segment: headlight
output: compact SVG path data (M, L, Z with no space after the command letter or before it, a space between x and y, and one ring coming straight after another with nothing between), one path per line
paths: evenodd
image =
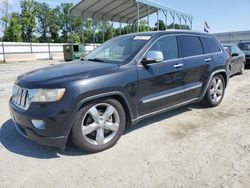
M31 102L53 102L61 100L61 99L64 95L65 93L65 89L35 89L33 95L32 100L31 98Z

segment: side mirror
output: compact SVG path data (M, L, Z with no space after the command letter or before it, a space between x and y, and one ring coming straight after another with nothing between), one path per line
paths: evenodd
M235 57L239 56L239 54L238 53L234 53L230 56Z
M164 58L163 57L163 53L160 51L155 51L151 50L153 51L148 51L144 57L143 58L141 62L141 64L145 67L149 66L147 65L150 64L156 63L163 62Z

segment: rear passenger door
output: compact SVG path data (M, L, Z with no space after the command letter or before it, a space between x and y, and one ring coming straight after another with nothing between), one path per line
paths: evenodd
M185 100L190 100L195 99L200 97L202 92L204 88L209 75L210 71L214 66L213 60L211 56L208 54L204 54L204 50L203 47L202 42L199 36L191 35L184 35L178 37L179 44L180 48L180 54L183 59L183 62L185 66L185 75L184 79L185 95Z

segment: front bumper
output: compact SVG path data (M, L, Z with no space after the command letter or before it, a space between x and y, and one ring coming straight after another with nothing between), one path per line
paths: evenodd
M62 124L62 119L65 119L64 118L57 116L52 118L50 117L43 117L43 118L36 116L32 116L18 108L10 101L9 106L11 117L13 121L18 132L23 136L39 144L46 146L54 147L62 149L65 149L65 146L68 138L68 134L66 130L65 133L61 133L61 128L65 127L66 125L67 124ZM46 122L46 126L45 130L40 130L35 128L32 123L31 120L34 119L40 119ZM58 128L56 127L60 127L60 130Z

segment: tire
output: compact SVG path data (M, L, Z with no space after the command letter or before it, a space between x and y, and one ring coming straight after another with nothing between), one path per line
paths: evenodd
M101 100L97 100L92 102L88 104L80 110L77 114L72 130L72 139L75 144L81 149L89 153L93 153L100 152L104 150L108 149L115 145L120 138L123 133L125 128L126 120L125 112L121 104L117 100L111 99L105 99Z
M210 83L209 82L209 86L205 96L204 99L205 104L210 107L215 107L219 105L222 101L224 97L225 91L225 81L222 75L215 75L212 79Z
M241 69L239 73L241 75L243 75L243 73L245 69L245 63L243 63Z

